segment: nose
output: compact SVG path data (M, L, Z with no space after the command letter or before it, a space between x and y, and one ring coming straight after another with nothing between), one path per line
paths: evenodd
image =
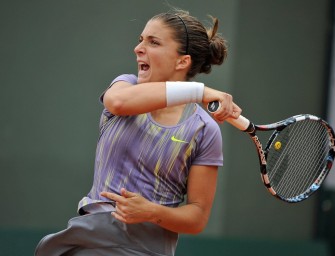
M138 44L134 49L135 54L140 54L145 52L145 48L143 42L142 42L138 43Z

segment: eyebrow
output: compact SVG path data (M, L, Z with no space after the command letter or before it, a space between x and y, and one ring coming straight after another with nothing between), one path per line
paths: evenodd
M162 38L154 36L146 36L146 37L142 35L140 35L140 38L146 38L150 40L153 39L164 40Z

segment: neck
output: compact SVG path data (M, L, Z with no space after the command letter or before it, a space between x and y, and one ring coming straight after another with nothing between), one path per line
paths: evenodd
M181 105L179 106L167 107L162 109L156 110L152 112L151 113L152 118L157 122L164 125L177 125L182 115L185 108L185 105Z

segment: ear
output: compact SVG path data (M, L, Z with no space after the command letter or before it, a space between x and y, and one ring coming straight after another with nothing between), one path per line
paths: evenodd
M186 69L188 70L191 65L191 56L189 55L184 55L180 56L177 60L176 65L176 70L181 70Z

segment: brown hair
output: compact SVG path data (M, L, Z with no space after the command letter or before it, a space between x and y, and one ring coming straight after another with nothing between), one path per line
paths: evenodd
M212 65L221 65L227 56L227 44L225 39L219 34L217 34L218 26L218 19L210 16L213 23L211 28L205 28L203 24L194 17L190 15L187 11L179 10L175 10L173 11L159 14L154 16L151 20L158 19L164 22L167 26L173 30L175 39L180 45L178 52L180 55L187 54L191 55L192 64L187 76L187 80L195 76L199 73L205 73L207 74L211 72Z

